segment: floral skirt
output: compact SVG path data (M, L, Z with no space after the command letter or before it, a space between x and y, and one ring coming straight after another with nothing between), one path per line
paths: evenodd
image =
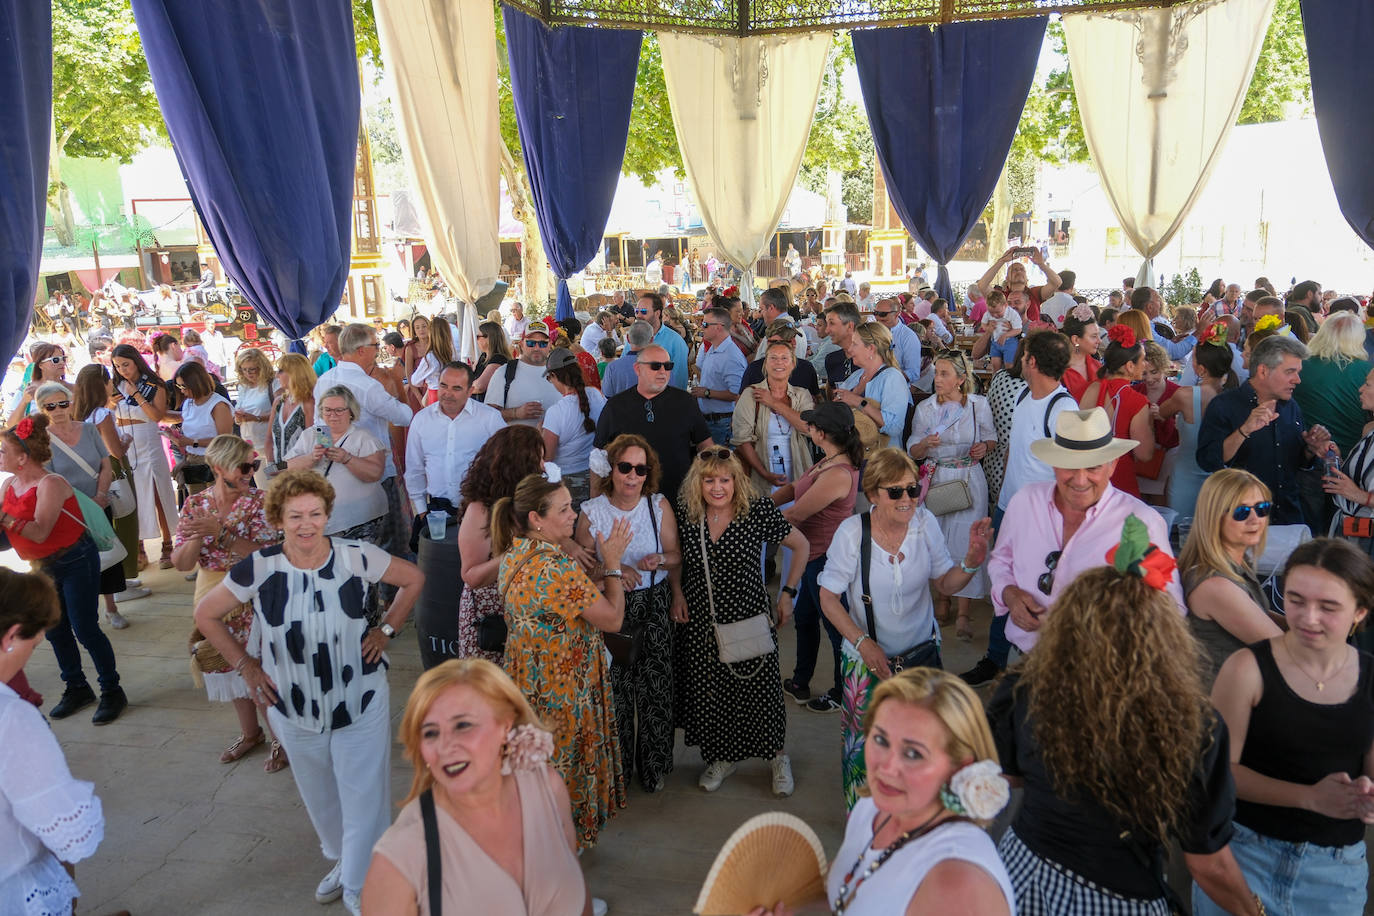
M858 791L866 785L863 718L879 679L846 642L841 651L842 683L842 707L841 716L842 738L842 782L846 811L852 810L859 797Z
M458 612L458 649L460 658L482 658L501 666L504 654L480 650L478 642L478 625L485 617L504 614L504 606L497 584L477 587L465 586L460 597Z

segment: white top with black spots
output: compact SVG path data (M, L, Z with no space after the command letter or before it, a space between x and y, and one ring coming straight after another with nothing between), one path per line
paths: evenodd
M384 686L388 661L384 654L375 665L362 661L362 639L368 627L364 603L368 583L378 583L392 560L388 552L365 542L332 538L329 558L317 569L303 570L290 564L281 545L260 549L234 566L222 582L240 602L252 602L263 644L262 666L277 688L279 698L275 708L299 727L319 733L348 726L367 710L377 690Z

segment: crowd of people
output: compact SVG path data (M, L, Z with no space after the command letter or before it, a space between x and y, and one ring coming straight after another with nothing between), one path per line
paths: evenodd
M65 350L49 340L35 344L0 438L0 528L36 575L10 577L22 603L0 615L0 748L28 734L43 774L0 753L0 821L15 821L22 863L0 875L0 888L69 901L75 885L58 864L88 856L100 831L99 799L68 774L22 666L45 633L64 681L51 720L93 705L96 725L116 721L128 704L100 615L122 627L148 542L161 541L161 564L196 579L189 652L208 699L234 705L239 732L218 757L226 765L264 747L268 773L290 768L330 867L314 897L379 915L482 905L490 912L602 913L576 862L633 795L663 791L677 736L700 754L699 788L712 793L737 772L764 774L772 796L794 794L787 703L834 719L842 782L826 789L850 814L827 884L833 913L1173 913L1189 883L1194 913L1359 913L1365 901L1364 827L1374 821L1374 668L1362 627L1374 599L1374 341L1362 302L1301 282L1285 295L1218 282L1203 301L1166 312L1158 291L1131 285L1115 307L1076 296L1074 273L1012 248L953 305L926 289L889 295L855 283L763 290L756 308L733 288L706 288L693 311L652 290L619 293L584 321L534 318L517 305L480 321L474 362L459 360L449 319L417 317L392 331L361 323L322 326L310 357L242 348L219 363L187 335L122 340L68 381ZM426 670L407 700L400 733L415 781L391 822L388 649L423 593L451 602L457 638L423 654ZM943 671L946 624L956 639L986 641L985 657L962 674ZM456 548L452 581L437 581L414 564L427 538ZM1015 788L1021 804L996 838L987 832ZM791 625L797 646L786 670L778 631ZM822 631L834 677L817 682ZM82 839L45 829L57 821L85 825ZM975 628L975 601L992 604L991 625ZM82 647L96 669L98 695L83 673ZM46 793L37 810L15 801Z

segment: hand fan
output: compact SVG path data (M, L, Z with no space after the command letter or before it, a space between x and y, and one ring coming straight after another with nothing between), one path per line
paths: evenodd
M704 883L694 909L697 916L740 916L759 906L772 907L779 901L793 908L825 899L827 864L821 842L812 828L795 816L780 812L771 812L752 817L734 832L722 847Z

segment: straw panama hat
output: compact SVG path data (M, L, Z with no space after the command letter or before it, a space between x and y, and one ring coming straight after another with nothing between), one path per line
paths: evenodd
M1052 438L1033 441L1030 446L1033 456L1051 467L1061 469L1081 469L1099 466L1127 454L1139 445L1138 440L1114 438L1110 417L1102 407L1096 407L1088 410L1062 411L1056 419L1055 432Z

